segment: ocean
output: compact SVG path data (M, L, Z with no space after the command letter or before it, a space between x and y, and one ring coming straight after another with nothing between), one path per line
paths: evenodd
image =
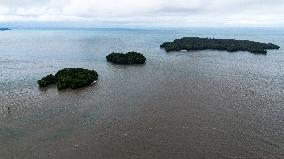
M179 159L198 158L284 158L284 28L194 28L116 29L108 28L106 29L16 29L0 32L0 158L6 159L56 158L61 159L80 158L119 159L143 159L147 158L156 159L175 158ZM186 36L249 40L274 43L280 46L280 50L269 50L267 55L257 55L246 52L237 52L233 53L212 50L168 53L158 47L164 42L169 41ZM96 70L99 75L98 81L90 86L75 90L70 89L58 91L54 85L47 88L38 88L37 80L48 74L53 74L65 67L79 67ZM107 63L105 56L112 52L127 52L134 51L143 53L147 59L146 65L123 66Z

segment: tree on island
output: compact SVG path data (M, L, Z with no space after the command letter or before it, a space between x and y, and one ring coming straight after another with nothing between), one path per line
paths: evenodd
M92 70L85 69L81 68L65 68L63 69L58 71L55 75L55 76L51 74L45 77L44 77L40 80L38 80L38 83L40 87L45 87L51 84L56 84L59 90L69 88L74 89L83 87L89 85L98 79L98 75L96 71Z
M174 40L173 42L166 42L159 46L164 49L168 52L185 50L189 51L198 50L205 50L209 49L214 50L222 50L231 52L242 51L246 51L257 54L266 54L268 49L279 49L280 47L274 44L270 43L263 43L246 40L225 39L212 39L208 38L190 37L185 37L183 38Z
M106 57L107 61L111 62L115 64L129 65L132 64L144 64L146 61L146 59L143 54L135 52L131 51L133 52L129 52L125 54L123 53L114 53L114 52L110 54L107 56Z

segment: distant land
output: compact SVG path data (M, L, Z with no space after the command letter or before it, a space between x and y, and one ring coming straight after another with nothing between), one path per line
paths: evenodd
M274 44L270 43L263 43L246 40L225 39L216 39L193 37L182 37L184 38L174 40L173 42L166 42L159 46L164 49L168 52L179 51L183 51L183 50L187 51L200 50L208 50L206 49L215 50L222 50L231 52L242 51L247 51L251 53L258 54L267 54L267 50L270 49L279 49L280 47Z
M10 28L0 28L0 31L12 30Z

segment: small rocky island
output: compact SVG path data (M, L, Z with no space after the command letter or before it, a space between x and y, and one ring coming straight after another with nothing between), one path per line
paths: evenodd
M54 75L51 74L44 77L40 80L38 80L39 87L45 87L51 84L56 84L59 90L69 88L74 89L83 87L89 85L98 79L98 75L96 71L92 70L85 69L81 68L65 68L61 70L60 70Z
M10 28L0 28L0 31L12 30Z
M123 53L112 53L107 56L106 57L107 61L111 62L115 64L129 65L134 64L144 64L146 61L146 59L143 54L135 52L129 52L125 54Z
M206 49L215 50L222 50L231 52L242 51L247 51L251 53L258 54L267 54L267 50L270 49L279 49L280 47L274 44L270 43L263 43L246 40L225 39L216 39L193 37L185 37L183 38L174 40L173 42L166 42L159 46L165 49L165 51L170 52L177 51L181 51L186 50L184 51L204 50L208 50Z

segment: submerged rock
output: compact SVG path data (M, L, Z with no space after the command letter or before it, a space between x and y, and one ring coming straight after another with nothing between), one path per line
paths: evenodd
M208 38L190 37L185 37L183 38L174 40L173 42L166 42L159 46L164 49L168 52L175 51L180 51L185 50L189 51L196 50L205 50L209 49L216 50L223 50L231 52L242 51L246 51L257 54L266 54L268 49L279 49L280 47L274 44L270 43L263 43L246 40L225 39L212 39Z
M83 87L89 85L98 79L98 75L96 71L92 70L85 69L81 68L65 68L63 69L58 71L54 76L51 74L45 77L38 81L39 86L41 87L45 87L51 84L56 84L59 90L69 88L74 89Z
M115 52L112 53L107 56L106 57L107 61L117 64L129 65L132 64L144 64L146 61L146 59L143 54L135 52L129 52L125 54L123 53L113 53Z

